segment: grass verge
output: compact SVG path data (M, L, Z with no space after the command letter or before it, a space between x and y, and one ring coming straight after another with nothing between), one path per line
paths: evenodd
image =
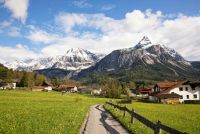
M199 113L200 105L196 104L181 104L173 105L157 104L147 103L137 102L133 102L133 104L127 104L126 106L130 109L134 108L136 112L150 120L156 123L159 120L164 124L170 127L174 128L183 132L185 132L193 134L199 134L200 130L200 115ZM153 131L135 119L134 125L130 123L130 116L126 115L126 117L123 117L123 113L118 110L114 110L111 106L106 106L105 108L121 121L120 122L126 126L132 133L137 133L135 134L142 133L153 134Z

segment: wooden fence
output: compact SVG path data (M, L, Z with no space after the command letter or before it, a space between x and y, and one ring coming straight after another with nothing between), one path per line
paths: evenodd
M145 125L150 128L154 131L154 134L161 134L161 130L163 130L171 134L187 134L186 132L182 132L175 129L167 126L163 124L159 121L156 123L154 123L146 118L136 113L135 113L134 109L130 110L126 107L127 106L122 107L116 104L114 104L110 102L106 102L106 104L107 104L113 107L113 108L117 108L118 110L123 111L123 115L125 118L126 114L126 113L130 114L131 118L130 119L130 123L134 124L134 118L136 119Z

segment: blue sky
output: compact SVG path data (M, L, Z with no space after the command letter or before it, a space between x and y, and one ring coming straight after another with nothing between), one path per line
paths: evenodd
M199 36L200 32L200 0L114 0L44 0L0 0L0 52L6 54L0 57L0 62L16 60L16 59L33 58L48 56L53 56L63 54L70 48L77 47L87 49L92 52L103 53L108 53L116 49L131 47L135 45L143 36L148 36L153 43L161 43L176 50L188 60L200 60L200 50L197 48L200 47L200 40Z

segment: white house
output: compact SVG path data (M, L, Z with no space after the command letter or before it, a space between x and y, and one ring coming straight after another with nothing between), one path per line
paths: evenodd
M65 91L73 93L77 93L78 91L78 87L75 85L60 85L59 88L61 91Z
M169 92L170 93L175 93L181 96L181 98L179 99L181 103L185 101L186 100L200 100L200 81L199 83L197 82L185 82L187 83L183 83L182 85L179 85L175 87L170 89Z
M49 91L47 92L52 91L52 87L50 86L35 86L31 87L31 90L34 91Z
M98 90L93 90L91 91L91 95L101 95L102 91L101 88Z
M78 92L78 90L77 86L75 86L71 88L71 92Z
M43 88L48 91L52 91L52 87L50 86L46 86L48 87Z
M12 82L13 83L7 83L4 85L0 87L0 89L16 89L16 83Z
M190 81L186 80L184 81L177 81L176 83L172 82L164 82L161 84L156 84L151 95L149 96L149 100L151 101L171 103L182 103L187 100L200 100L200 81ZM163 86L160 86L161 85Z

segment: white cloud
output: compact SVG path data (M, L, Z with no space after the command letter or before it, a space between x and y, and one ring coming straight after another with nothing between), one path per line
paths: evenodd
M35 26L29 26L30 32L27 38L32 41L47 44L37 53L47 56L53 56L63 54L70 48L83 48L92 51L92 52L105 53L107 54L114 50L119 49L125 48L132 47L145 35L149 37L153 43L162 43L169 47L174 49L184 56L187 60L200 60L200 43L199 45L200 39L199 37L200 33L200 16L190 16L178 15L172 18L167 16L169 14L164 14L160 11L154 12L147 10L143 12L139 10L134 10L131 12L127 13L123 19L116 19L106 16L103 14L90 14L68 13L60 13L55 19L55 27L63 30L58 34L48 32L44 29L38 28L33 27Z
M66 13L60 13L55 19L56 23L59 25L64 27L66 33L67 32L71 32L73 27L77 25L82 25L86 23L88 21L86 15L84 14Z
M116 6L112 4L107 4L109 5L105 5L101 7L101 10L104 11L108 11L114 9Z
M20 20L24 23L25 23L28 13L27 12L29 4L29 0L5 0L4 3L4 7L11 11L13 17Z
M183 55L183 56L189 60L199 60L200 54L199 45L200 39L199 37L200 33L200 17L198 16L190 16L178 15L172 18L167 15L159 11L153 13L150 9L143 12L139 10L134 10L126 14L124 19L118 20L108 17L103 14L87 14L67 13L63 13L59 14L56 18L57 25L64 28L67 36L61 38L54 43L44 48L42 52L46 53L50 52L55 55L56 54L64 53L68 48L75 47L79 47L91 50L96 52L107 53L111 52L112 50L124 48L133 46L145 35L149 36L153 43L162 43L169 47L173 48ZM77 27L82 28L85 30L83 33L76 29ZM99 34L96 30L100 30Z
M11 47L1 46L0 44L0 50L1 56L0 60L6 62L11 62L15 60L20 60L28 58L34 58L38 56L37 54L30 50L25 46L21 44L17 44L15 47Z
M73 0L73 5L74 5L80 8L89 8L93 6L93 5L88 2L86 1L88 0L75 0L74 2Z
M26 37L29 39L34 42L38 43L42 43L46 44L51 43L57 40L58 36L57 38L57 35L53 34L50 34L45 31L44 31L40 29L36 29L32 31L31 30L28 36Z

